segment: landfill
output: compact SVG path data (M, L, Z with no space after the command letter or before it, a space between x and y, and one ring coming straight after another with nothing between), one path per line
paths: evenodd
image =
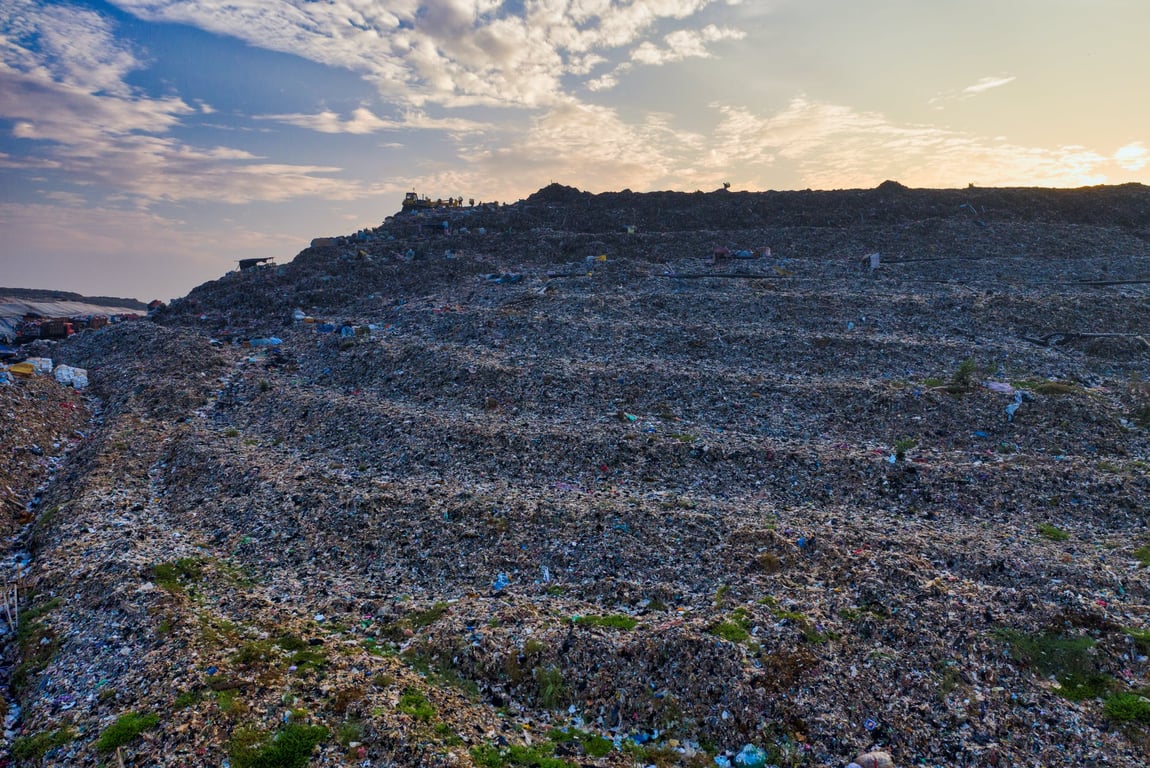
M517 203L403 212L355 235L318 239L289 263L234 273L203 285L144 321L90 330L30 349L65 375L24 377L3 388L7 452L28 460L77 436L43 491L44 470L7 489L28 525L16 543L27 555L19 582L20 631L8 633L5 741L13 766L863 766L1146 766L1150 753L1150 298L1150 190L1137 185L1069 190L911 190L890 181L873 190L778 193L588 193L554 184ZM54 430L49 438L7 431L41 419Z

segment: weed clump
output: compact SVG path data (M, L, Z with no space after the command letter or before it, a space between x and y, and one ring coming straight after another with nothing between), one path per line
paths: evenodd
M734 610L729 618L718 621L709 628L710 633L727 641L737 643L745 643L750 640L751 618L745 608L739 607Z
M270 662L278 656L276 649L269 641L253 640L243 644L232 657L232 661L236 664L244 667Z
M1070 539L1070 534L1063 530L1053 525L1046 523L1042 523L1037 526L1037 530L1039 535L1049 540L1057 542L1066 541Z
M102 731L96 743L96 749L100 752L110 752L126 744L145 731L155 727L159 724L159 717L154 713L145 713L129 712L120 716L117 720Z
M577 742L588 756L595 758L603 757L609 754L614 748L614 743L610 740L598 735L575 728L558 729L554 728L548 732L547 736L549 740L557 744L565 742Z
M602 616L594 615L579 616L575 619L575 623L582 626L590 626L603 627L628 631L633 629L640 623L634 618L629 616L616 614Z
M1142 567L1150 567L1150 544L1139 548L1134 551L1134 557L1139 562Z
M421 721L428 721L437 714L435 708L429 701L423 692L410 686L404 690L397 705L397 710Z
M172 593L179 593L184 591L184 584L201 578L203 574L203 569L201 561L195 558L181 558L171 562L157 564L153 568L153 580L156 585Z

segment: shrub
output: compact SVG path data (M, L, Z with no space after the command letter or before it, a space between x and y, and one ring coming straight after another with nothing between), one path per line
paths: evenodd
M535 676L539 701L542 706L547 709L556 709L566 702L567 690L562 671L555 667L536 667Z
M905 461L906 453L917 445L917 441L912 438L903 438L896 441L894 445L894 449L896 460L901 461Z
M974 378L977 371L977 368L973 357L968 357L960 363L951 378L951 384L955 389L968 390L972 388L974 384Z
M141 733L158 725L159 717L154 713L145 713L129 712L120 716L117 720L102 731L96 743L96 749L101 752L110 752L129 742Z

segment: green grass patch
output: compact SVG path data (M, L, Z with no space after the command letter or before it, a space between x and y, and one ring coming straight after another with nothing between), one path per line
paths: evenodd
M353 742L363 742L363 735L365 731L363 723L357 720L346 720L337 727L335 735L335 739L344 749L348 749Z
M233 768L306 768L316 746L328 738L328 730L324 727L299 724L288 724L271 734L251 729L240 729L233 736L227 748Z
M102 731L95 745L98 752L110 752L128 743L145 731L155 727L159 724L159 717L154 713L148 713L128 712L118 717L116 721Z
M433 730L440 739L443 744L447 746L457 746L463 743L462 739L449 724L440 722L435 725Z
M1150 544L1139 548L1134 551L1134 557L1139 562L1142 567L1150 567Z
M38 605L33 605L26 608L20 613L20 625L23 626L25 622L31 623L36 621L62 604L62 599L59 597L54 597L47 601ZM18 642L20 637L18 628L17 633Z
M38 761L50 751L70 743L76 739L76 732L70 727L65 727L51 731L46 731L19 737L14 740L11 749L12 755L21 761Z
M917 446L917 441L912 438L902 438L894 442L894 452L897 461L905 461L906 453Z
M1037 526L1037 531L1040 536L1049 540L1057 542L1067 541L1071 538L1069 533L1051 524L1046 523L1042 523Z
M55 632L38 620L61 603L55 598L41 605L30 608L20 616L14 637L20 653L20 662L13 668L9 680L9 687L15 697L19 698L31 682L31 677L50 664L59 649L60 641Z
M389 639L399 642L405 638L408 630L414 631L432 624L439 620L450 609L446 602L438 602L424 610L414 611L399 619L386 625L382 630L383 635Z
M488 744L472 747L470 753L472 760L478 768L575 768L576 764L570 761L553 756L554 747L550 744L542 744L530 746L511 745L501 748Z
M307 643L299 636L291 633L287 633L276 639L276 645L285 650L291 652L303 650L309 647Z
M203 562L197 558L186 557L174 561L162 563L153 566L152 573L154 583L159 587L173 593L183 592L185 583L199 580L203 575Z
M176 698L173 703L173 709L185 709L193 706L202 700L203 694L201 690L197 689L183 691Z
M401 654L400 658L411 667L422 674L430 682L450 686L472 697L478 696L479 690L476 683L460 674L449 662L429 655L417 645L407 649Z
M244 707L238 696L238 688L226 688L215 692L215 697L217 705L222 713L229 714L235 712L242 711Z
M745 608L739 607L732 612L729 618L723 619L710 626L709 632L714 635L730 642L739 643L747 643L750 639L751 619L750 615Z
M1127 635L1131 637L1138 650L1144 654L1150 654L1150 630L1142 629L1134 629L1128 628L1124 630Z
M437 602L431 607L422 611L417 611L408 615L405 620L410 627L415 628L419 628L431 625L440 619L448 610L448 605L443 602Z
M1104 713L1110 719L1119 722L1136 722L1144 724L1150 724L1150 699L1144 696L1129 692L1113 694L1106 699L1104 705Z
M731 642L738 643L743 643L750 639L750 633L739 623L730 619L720 621L713 625L710 629L711 634Z
M436 712L435 708L430 702L422 691L413 687L408 687L402 693L396 708L399 712L407 714L419 721L429 721L435 716Z
M1113 680L1099 671L1089 651L1096 642L1088 636L1065 635L1049 632L1039 635L1030 635L1007 629L996 633L1009 644L1011 656L1017 661L1035 669L1044 676L1054 676L1060 685L1059 693L1065 698L1076 701L1102 696L1113 684Z
M244 643L231 658L232 662L238 665L247 667L267 663L281 656L276 648L269 640L252 640Z
M598 735L575 728L568 728L564 729L552 728L547 735L549 740L557 744L572 741L578 742L583 747L584 753L590 757L597 758L607 756L614 748L614 743L610 740Z
M319 670L324 668L328 664L328 659L325 653L308 648L294 652L290 658L290 663L295 666L297 672L301 672L309 670Z
M589 626L602 627L629 631L635 628L639 623L637 619L629 616L617 614L609 615L590 615L580 616L575 619L575 623L582 626Z
M1060 687L1058 693L1063 697L1072 701L1082 701L1101 697L1113 689L1114 679L1102 673L1094 672L1085 674L1068 674L1059 678Z

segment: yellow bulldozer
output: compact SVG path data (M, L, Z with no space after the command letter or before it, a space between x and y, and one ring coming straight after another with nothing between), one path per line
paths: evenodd
M402 209L407 212L448 208L458 208L462 206L463 202L463 198L457 198L437 199L433 200L426 196L420 196L415 192L406 192L402 205Z

